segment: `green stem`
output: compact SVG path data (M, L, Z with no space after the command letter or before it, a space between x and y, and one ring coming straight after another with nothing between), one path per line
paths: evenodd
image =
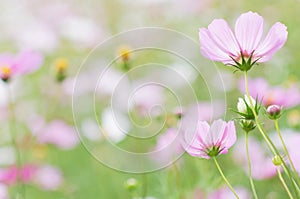
M240 199L238 195L227 179L224 174L219 164L218 163L217 159L215 158L217 157L213 157L213 159L218 170L223 179L227 185L230 189L237 199Z
M249 134L250 133L246 132L246 141L245 139L246 145L246 152L247 156L248 168L249 178L252 191L255 199L259 199L258 198L254 184L252 176L252 172L251 163L249 151L249 142L248 140Z
M278 120L276 120L278 119L274 120L275 127L278 133L278 135L280 139L283 146L285 152L289 160L291 166L293 170L295 176L297 180L298 184L300 184L300 181L299 176L296 169L295 168L294 164L287 149L286 145L282 136L279 126Z
M176 162L173 163L173 167L175 174L176 184L179 196L180 199L183 198L182 187L182 181L178 167L176 163Z
M21 155L21 154L16 138L17 137L16 120L14 105L11 91L10 90L10 85L7 85L8 94L9 100L10 120L9 124L10 126L10 131L11 141L16 153L17 161L16 159L17 169L17 182L18 186L20 186L16 195L16 199L22 198L22 195L24 199L25 199L25 193L26 189L24 183L22 183L20 170L22 166Z
M279 168L277 168L277 173L280 180L287 193L288 194L290 199L294 199L289 189L284 180L282 176Z
M250 103L250 107L254 115L256 124L260 132L267 144L269 148L272 152L273 154L278 156L283 164L282 165L290 180L297 199L300 199L298 193L295 183L292 177L291 173L286 164L279 153L279 152L270 138L261 125L255 110L254 107L252 100L250 100L250 96L248 86L248 79L247 72L245 72L245 87L247 98L248 98Z
M143 199L146 198L147 194L147 174L145 173L143 174L142 175L142 179L143 183L142 190L142 197Z

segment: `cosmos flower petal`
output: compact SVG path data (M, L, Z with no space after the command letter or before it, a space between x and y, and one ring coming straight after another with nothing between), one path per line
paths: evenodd
M221 49L229 55L237 58L240 53L240 48L238 43L230 27L226 21L222 19L216 19L212 21L212 23L208 26L208 30L211 36L211 37L214 41L219 47Z
M227 134L226 143L225 141L225 146L227 149L231 147L236 141L236 129L233 121L229 121L226 128Z
M30 51L26 51L21 53L17 56L16 61L15 69L16 73L21 74L27 74L33 72L39 68L42 65L43 61L43 57L41 54L34 52Z
M214 121L211 126L209 134L208 134L206 142L209 144L207 145L215 145L221 141L226 127L226 122L223 121L219 119L219 120Z
M281 48L285 43L287 39L288 32L287 31L287 27L283 24L279 22L278 22L274 24L268 33L266 37L256 50L254 55L256 56L254 57L260 57L262 58L257 61L259 62L265 62L269 60L273 55L273 54Z
M264 22L263 18L259 15L250 11L241 15L237 20L235 26L235 34L243 53L247 53L249 55L258 47L259 43L260 43L264 28L263 29Z
M199 37L201 45L201 49L200 49L203 56L211 60L215 61L219 61L225 63L223 64L231 63L232 61L226 52L221 49L213 40L208 30L204 28L200 28L199 35Z

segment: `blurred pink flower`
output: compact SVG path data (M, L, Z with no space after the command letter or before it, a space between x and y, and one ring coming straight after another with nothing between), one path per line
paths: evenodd
M271 87L265 79L261 78L258 78L254 79L249 79L249 89L250 95L254 97L254 98L258 97L258 101L262 100L262 104L265 106L273 105L273 104L277 105L282 106L285 108L290 108L300 104L300 90L294 85L291 86L287 88L285 88L281 86L277 86ZM239 88L241 92L245 93L245 84L243 79L241 79L239 83Z
M148 114L154 115L158 115L161 111L161 107L160 109L159 107L163 106L164 100L163 89L160 85L150 84L152 85L147 84L143 85L140 86L140 83L136 82L137 85L134 91L133 97L133 101L130 103L133 103L137 109L138 113L139 113L144 116ZM156 107L158 108L156 110L155 106Z
M276 168L273 164L272 162L272 158L267 156L266 154L266 150L262 147L260 142L254 138L250 137L249 138L249 151L252 169L252 176L253 178L258 180L271 178L276 175ZM248 169L246 152L244 139L240 139L237 143L233 150L234 160L244 168L245 172L248 172Z
M17 167L16 166L12 166L8 168L2 169L0 171L0 182L10 185L15 185L18 181L18 174L20 179L23 183L35 183L41 188L45 190L50 190L48 191L56 190L62 184L63 180L62 174L59 169L56 168L48 165L44 166L40 166L28 164L29 165L24 165L21 169L17 169ZM1 189L0 191L0 197L1 195Z
M10 185L17 183L18 179L19 178L23 183L27 183L31 181L36 170L36 166L32 165L25 165L20 169L19 170L16 166L12 166L8 168L2 169L0 171L0 182ZM19 177L18 176L19 174Z
M33 118L29 122L29 127L31 130L32 134L36 136L37 137L37 141L41 144L52 144L63 150L68 150L72 149L78 145L79 141L76 130L75 131L74 127L70 126L63 121L59 120L55 120L48 124L47 125L43 118L38 116Z
M230 121L227 123L221 120L215 120L210 127L208 123L203 121L199 121L196 132L191 140L190 136L186 141L188 146L185 147L185 149L189 154L193 156L200 157L208 159L211 157L216 156L220 154L227 154L228 150L236 141L236 132L234 122Z
M299 132L289 129L283 129L281 132L286 145L287 149L288 150L295 167L299 174L300 174L300 149L299 151L300 136ZM271 139L272 137L277 147L283 151L283 147L277 133L273 133L275 134L271 135Z
M52 166L48 165L38 168L36 171L34 178L35 183L41 188L45 190L50 191L56 190L61 186L63 182L63 178L62 174L60 170Z
M182 146L182 137L180 133L177 129L172 128L168 128L165 133L161 134L158 138L157 143L155 147L155 151L159 151L159 153L155 153L155 155L154 159L161 163L163 162L166 163L170 163L177 159L179 156L183 154L184 150Z
M217 190L207 196L207 199L232 199L236 198L230 189L226 187L225 187ZM235 189L240 198L241 199L250 199L251 197L249 193L245 188L241 187L236 187L233 189Z
M264 40L261 39L264 31L264 19L259 15L250 11L241 15L237 20L235 26L235 32L234 34L227 22L222 19L215 19L207 28L200 28L199 36L201 45L201 51L202 55L211 60L223 62L225 64L235 65L235 62L241 63L242 56L246 61L252 56L252 61L265 62L269 60L273 55L277 51L283 46L287 39L287 29L285 25L279 22L275 23L271 28Z
M4 80L5 81L9 80L10 78L16 75L19 75L31 73L38 69L42 64L43 62L43 57L41 54L29 51L28 51L20 53L18 56L16 56L9 54L4 54L0 55L0 78Z

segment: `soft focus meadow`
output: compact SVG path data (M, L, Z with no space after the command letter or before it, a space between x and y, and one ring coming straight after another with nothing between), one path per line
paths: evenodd
M271 199L300 198L300 68L300 33L300 0L231 1L213 0L80 0L0 0L0 126L0 199L165 199L259 199Z

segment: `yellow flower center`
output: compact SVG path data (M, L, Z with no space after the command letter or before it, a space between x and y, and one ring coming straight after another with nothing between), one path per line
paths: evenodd
M0 67L1 72L3 77L7 78L10 77L11 73L11 70L8 66L4 65Z
M123 46L119 48L119 54L121 57L123 61L128 61L130 57L131 51L131 49L127 46Z
M55 65L56 70L60 72L61 72L65 71L68 67L69 63L67 59L63 58L60 58L56 60L54 65Z

